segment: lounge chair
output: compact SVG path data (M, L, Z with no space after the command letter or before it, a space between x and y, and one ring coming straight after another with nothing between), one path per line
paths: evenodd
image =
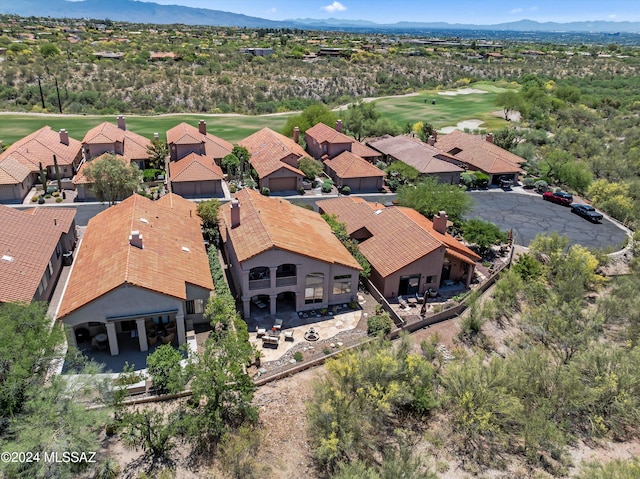
M283 321L282 319L275 319L275 321L273 327L275 329L280 330L282 329Z
M163 344L168 344L172 343L173 339L174 339L175 333L171 333L166 336L162 337L161 340Z

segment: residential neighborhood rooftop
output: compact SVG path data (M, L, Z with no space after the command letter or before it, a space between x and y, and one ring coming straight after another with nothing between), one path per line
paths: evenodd
M69 231L74 220L76 212L74 208L36 208L23 211L0 205L0 268L0 302L10 302L14 301L29 302L33 299L43 276L62 234Z
M79 153L82 147L81 142L70 137L66 131L57 132L53 130L48 126L45 126L17 141L7 148L4 152L0 153L0 163L4 163L7 159L12 159L26 167L32 172L39 172L39 163L42 163L43 168L49 167L54 165L53 155L55 154L59 165L71 165Z
M126 125L122 116L118 117L119 126L106 122L101 123L87 132L82 142L84 144L93 144L100 145L104 144L123 143L123 155L132 159L140 159L148 157L147 147L151 145L151 141L147 138L126 129Z
M266 197L251 189L242 189L236 193L235 200L222 206L220 210L220 217L222 224L221 233L225 239L227 234L232 241L239 262L244 261L270 249L277 248L331 263L338 263L352 268L361 269L361 267L334 234L329 226L318 213L297 206L284 199ZM235 204L239 209L238 223L232 222L231 207Z
M180 203L192 203L175 195L167 200L155 202L139 195L134 195L100 213L90 220L76 258L67 288L60 307L59 316L61 318L119 286L133 285L185 300L187 285L192 284L208 289L214 289L200 226L200 218L192 212L191 207Z
M373 177L382 177L386 176L386 173L354 153L348 151L344 151L332 159L327 159L323 163L336 172L339 177L344 178Z
M222 158L231 152L233 148L233 144L206 131L206 123L202 120L198 127L193 126L183 122L166 131L167 143L178 145L188 145L204 143L205 151L206 156L213 158Z
M191 153L180 160L169 163L169 172L171 182L191 182L198 181L219 180L223 179L223 173L220 167L216 164L212 158L194 153Z

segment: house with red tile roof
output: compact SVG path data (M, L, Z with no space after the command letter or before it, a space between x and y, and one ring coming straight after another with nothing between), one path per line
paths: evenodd
M85 159L90 160L105 153L113 153L128 158L131 162L135 163L143 170L150 156L146 149L152 145L151 140L131 131L127 130L125 117L120 114L117 118L117 126L111 123L105 122L93 128L86 133L82 143Z
M266 197L252 189L243 189L237 192L234 199L219 209L220 230L227 262L230 266L234 284L242 302L244 318L248 318L260 309L269 307L271 316L283 311L303 311L328 307L332 305L347 303L356 298L360 266L333 233L329 226L318 213L302 208L282 199Z
M489 183L493 185L499 185L502 179L516 181L518 176L522 171L521 165L526 160L494 144L492 133L485 136L473 135L457 130L448 134L439 136L435 144L436 148L443 151L466 164L468 169L485 172L489 177Z
M344 151L333 158L324 160L325 169L326 173L330 176L338 188L349 187L352 192L379 192L383 187L383 181L386 173L362 158L348 151Z
M136 349L146 351L155 344L167 343L182 344L186 341L186 332L194 322L203 321L204 308L213 288L213 284L201 230L201 220L194 212L195 204L174 194L170 194L155 202L136 194L101 212L90 220L80 245L58 313L58 318L71 327L70 342L75 343L77 338L90 340L100 334L96 346L108 347L112 355L119 354L121 346L128 343L127 338L138 338Z
M392 206L386 207L376 203L371 203L357 197L342 197L317 202L320 212L336 216L339 221L345 224L349 236L358 241L360 250L371 265L371 281L385 297L391 298L407 295L422 295L429 289L437 291L445 281L462 281L468 288L474 274L476 262L482 258L446 232L447 218L446 213L441 212L431 221L410 208Z
M206 198L224 196L222 184L223 180L223 173L220 167L216 164L212 158L194 153L191 153L177 161L169 163L169 177L171 184L171 191L183 197L194 198Z
M54 163L54 156L56 157L61 178L71 178L80 162L82 157L82 146L80 142L70 137L67 131L63 129L58 132L53 131L49 126L45 126L31 134L15 142L4 151L0 153L0 201L16 203L22 202L28 192L38 180L40 165L45 169L48 179L55 179L56 175Z
M209 157L215 161L218 166L221 166L221 159L232 152L233 144L212 134L207 132L206 123L204 120L200 120L197 128L184 122L177 125L166 132L167 143L169 147L170 161L176 161L181 159L192 153Z
M0 303L11 302L49 301L54 290L62 268L65 255L74 250L76 241L75 209L65 208L35 208L27 210L19 210L0 205L0 279Z
M296 191L301 190L304 173L297 168L300 158L309 157L299 144L287 137L268 128L264 128L237 143L246 148L251 155L250 162L252 168L256 170L259 178L259 188L269 188L271 192Z
M307 147L307 151L316 159L323 160L332 158L345 151L349 151L359 156L372 163L377 162L381 157L380 153L360 143L353 138L342 133L342 122L338 119L335 129L328 126L322 123L318 123L306 131L304 137Z
M460 183L460 175L465 171L463 162L431 145L409 136L402 135L394 137L388 136L367 142L370 147L380 152L383 156L383 161L389 164L395 161L399 161L415 168L422 176L435 178L441 183L456 184Z

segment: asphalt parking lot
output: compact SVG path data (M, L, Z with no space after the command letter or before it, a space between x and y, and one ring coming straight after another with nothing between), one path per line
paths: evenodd
M511 191L496 190L480 191L473 191L469 193L473 198L475 203L468 218L478 217L496 224L503 230L513 229L514 243L527 247L539 232L551 233L555 231L568 237L572 243L577 243L591 248L604 250L608 248L614 250L620 249L625 240L626 232L616 224L606 218L599 224L595 224L571 212L570 208L542 200L541 195L527 192L518 192L517 188Z

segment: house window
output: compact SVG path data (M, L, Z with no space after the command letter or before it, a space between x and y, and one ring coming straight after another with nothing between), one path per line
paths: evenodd
M51 259L48 264L47 271L49 272L46 274L47 278L50 278L53 274L53 269Z
M59 242L56 246L56 258L59 258L61 253L61 248Z
M437 278L438 277L434 275L432 276L427 276L425 281L427 285L428 284L431 284L436 282Z
M324 277L323 273L311 273L306 276L305 285L305 304L317 303L323 301L323 289Z
M346 294L351 292L351 275L340 275L334 277L333 292L334 295Z
M186 306L186 311L187 315L198 314L202 314L204 311L204 299L196 299L194 300L188 300L185 302Z

